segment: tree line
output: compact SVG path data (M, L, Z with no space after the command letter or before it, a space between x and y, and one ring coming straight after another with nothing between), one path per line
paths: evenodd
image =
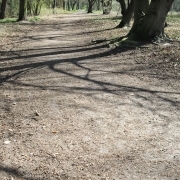
M18 20L22 20L26 18L26 16L38 16L41 12L41 8L43 7L48 9L52 9L52 11L55 15L56 11L56 8L58 8L69 11L72 10L84 9L85 8L87 9L87 13L92 13L93 9L98 10L102 10L104 15L105 14L109 14L112 8L112 0L0 0L0 19L4 19L6 17L15 17L19 16ZM121 7L121 14L122 14L124 18L120 25L117 27L122 27L127 24L131 19L133 16L133 4L134 2L130 0L113 0L118 2L120 7ZM172 7L174 11L180 11L180 0L175 0Z
M26 18L26 16L38 16L41 12L42 7L46 9L51 9L54 14L56 13L56 8L57 8L69 11L74 10L82 9L86 9L88 13L92 13L93 9L98 10L102 9L103 5L107 10L107 6L111 6L112 8L112 0L0 0L0 19L4 19L6 17L15 17L19 16L18 20L22 20Z
M157 38L168 40L167 36L164 33L164 29L166 25L166 17L171 8L174 8L174 10L178 10L178 5L180 4L180 0L116 0L120 4L122 17L120 24L116 28L121 28L129 24L130 21L133 17L133 24L129 32L126 36L121 39L121 41L132 41L141 39L144 40L151 40ZM25 0L1 0L1 7L0 18L5 18L5 12L7 6L9 8L9 12L13 14L15 10L15 7L19 7L17 12L18 16L18 20L25 20L28 15L39 15L42 6L44 5L49 8L52 8L55 14L56 7L61 7L64 9L76 8L80 8L80 3L84 2L84 0ZM91 14L93 5L96 3L97 7L99 7L101 3L104 8L103 11L104 14L108 14L110 12L112 5L112 0L87 0L88 6L87 12Z

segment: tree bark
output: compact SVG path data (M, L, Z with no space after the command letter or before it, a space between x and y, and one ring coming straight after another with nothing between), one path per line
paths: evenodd
M135 0L135 8L134 23L130 31L127 36L129 40L150 40L155 38L161 36L164 31L165 20L168 13L174 0L151 0L150 6L149 4L147 7L147 1L149 0L144 1L146 0Z
M127 9L126 5L125 0L117 0L118 3L119 1L121 8L121 14L124 15L125 15L125 13Z
M0 14L0 19L4 19L5 17L5 12L6 8L7 0L2 0Z
M73 1L75 2L72 2L72 10L76 9L75 8L75 4L76 6L77 1Z
M18 21L26 20L27 16L27 0L20 0L19 7L19 16Z
M143 18L149 7L149 0L134 0L134 21L131 31L133 31L138 25L139 27L139 23Z
M123 16L121 21L120 24L115 28L123 28L125 26L129 26L129 25L134 13L134 0L130 0L132 1L129 3L127 8L125 12L123 12Z
M95 0L88 0L88 9L87 13L92 13L92 9L95 2Z

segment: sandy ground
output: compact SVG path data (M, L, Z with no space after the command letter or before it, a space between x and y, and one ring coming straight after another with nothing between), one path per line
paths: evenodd
M104 41L91 41L97 39L105 39L105 33L110 30L103 30L106 26L97 14L90 15L82 14L74 14L45 17L40 22L34 23L24 22L16 25L18 32L23 31L18 37L11 34L7 38L11 39L11 43L3 47L0 52L1 56L0 63L0 180L7 180L84 180L154 180L180 180L180 100L179 61L173 64L174 69L173 73L163 66L163 62L169 62L172 55L179 48L164 47L160 49L156 47L130 49L122 47L110 49ZM112 34L117 31L121 35L122 30L111 30Z

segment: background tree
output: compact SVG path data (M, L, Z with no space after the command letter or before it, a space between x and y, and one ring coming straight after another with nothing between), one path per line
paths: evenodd
M6 8L7 0L2 0L0 12L0 19L4 19L5 17L5 12Z
M180 0L175 0L173 4L172 9L173 10L177 12L180 11Z
M87 13L92 13L92 9L94 4L95 4L96 0L88 0L88 9Z
M151 0L151 2L149 5L149 0L134 0L134 22L132 27L130 31L127 35L127 39L125 40L151 40L155 38L163 38L164 36L164 30L165 20L168 13L171 7L174 0Z
M100 10L100 0L97 0L96 2L97 10Z
M102 0L102 2L103 14L109 14L112 8L112 0Z
M56 8L57 0L53 0L53 14L56 14Z
M19 16L18 21L26 20L27 16L27 0L20 0L19 7Z
M75 5L77 4L77 0L71 0L71 9L74 10L75 10Z

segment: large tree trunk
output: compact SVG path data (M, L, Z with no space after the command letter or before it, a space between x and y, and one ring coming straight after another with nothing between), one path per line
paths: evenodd
M123 16L121 21L120 24L115 28L123 28L125 26L129 26L129 25L134 13L134 0L130 0L132 1L128 4L128 6L126 10L123 10L123 12L121 12ZM122 9L122 4L121 7Z
M148 4L148 0L135 0L134 18L134 22L132 27L130 31L127 36L129 40L150 40L160 36L163 34L164 30L165 21L167 14L169 11L174 0L151 0L151 2L149 6Z
M127 9L126 5L125 0L115 0L120 3L121 9L121 14L124 15L125 15L125 13Z
M0 19L4 19L5 17L5 12L6 8L7 0L2 0L0 12Z
M19 16L18 21L26 20L27 16L27 0L20 0L19 9Z

